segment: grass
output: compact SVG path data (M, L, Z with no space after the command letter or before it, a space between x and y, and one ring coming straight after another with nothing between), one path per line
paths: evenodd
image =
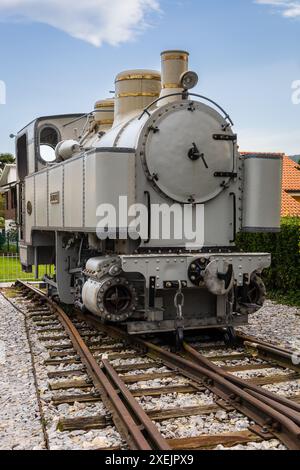
M34 273L23 273L21 265L19 259L15 257L4 256L0 255L0 282L13 282L17 279L26 280L35 280ZM41 279L46 273L53 274L54 267L44 266L39 266L39 279Z
M268 293L268 297L273 301L279 304L286 305L294 307L300 307L300 292L298 291L290 291L285 292L269 291Z
M5 296L9 299L13 299L19 296L20 294L21 293L17 290L11 287L9 288L4 288L3 291L5 292Z

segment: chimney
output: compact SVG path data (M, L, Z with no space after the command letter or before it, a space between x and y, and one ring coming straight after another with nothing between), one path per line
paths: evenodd
M188 71L189 53L185 51L179 50L169 50L161 53L162 69L162 86L161 97L165 96L172 93L183 93L183 88L181 82L181 78L184 73ZM160 102L160 106L180 99L179 95L165 99Z
M131 70L120 73L116 78L115 83L116 94L115 99L115 110L114 127L136 115L160 96L161 88L161 76L159 72L148 70Z
M94 117L95 121L99 126L99 133L100 131L107 132L113 126L114 118L114 100L110 99L106 99L108 100L100 100L95 103L94 110Z

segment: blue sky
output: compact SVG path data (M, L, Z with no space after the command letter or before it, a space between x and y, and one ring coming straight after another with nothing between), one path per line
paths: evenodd
M0 104L0 152L13 151L14 143L9 137L34 118L41 115L90 111L97 99L106 98L114 87L114 77L120 71L132 68L160 68L160 51L170 48L187 49L190 53L190 68L198 72L200 78L197 91L218 101L232 116L242 150L267 151L281 151L290 154L300 154L300 106L292 103L292 83L300 78L300 2L284 0L120 0L66 0L0 0L0 81L6 82L7 94L6 105Z

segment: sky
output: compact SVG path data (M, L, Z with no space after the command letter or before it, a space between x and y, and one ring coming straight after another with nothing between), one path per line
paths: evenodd
M16 133L34 118L45 115L92 111L95 100L109 97L114 87L114 78L120 71L135 68L160 69L160 52L167 49L184 49L190 52L190 68L199 74L199 83L195 91L216 100L232 116L239 139L240 149L246 151L284 152L288 154L300 154L300 1L276 0L75 0L0 0L0 153L14 150L14 142L8 135Z

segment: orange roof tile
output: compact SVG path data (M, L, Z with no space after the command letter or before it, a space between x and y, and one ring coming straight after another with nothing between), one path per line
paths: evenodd
M287 191L299 191L300 193L300 166L292 160L286 156L284 156L283 163L283 189Z
M281 216L284 217L288 216L295 217L300 217L300 203L295 200L292 196L285 191L283 189L282 193L282 197Z
M300 191L300 166L295 162L286 156L284 156L283 161L283 173L282 196L282 216L300 216L300 203L295 200L289 192L290 191Z

